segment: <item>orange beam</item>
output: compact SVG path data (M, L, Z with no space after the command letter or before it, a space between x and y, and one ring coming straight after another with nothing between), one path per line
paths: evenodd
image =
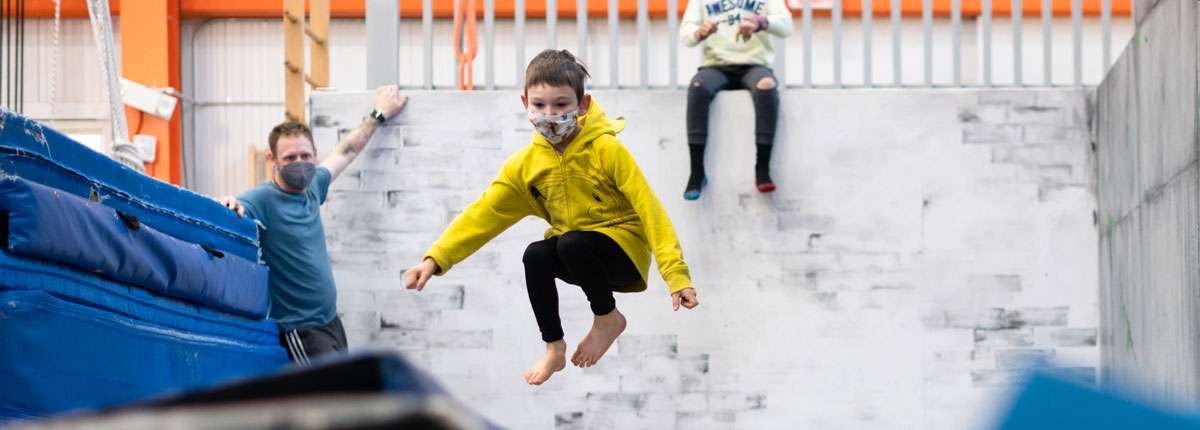
M183 18L201 17L214 18L279 18L282 14L282 2L278 0L177 0L180 4L179 16ZM330 0L331 18L364 18L364 0ZM37 18L53 17L53 0L26 0L26 16ZM62 0L62 13L63 17L88 17L85 0ZM401 1L400 8L401 17L415 18L422 16L421 1ZM526 0L526 17L541 18L546 14L545 0ZM496 16L500 18L512 18L515 11L513 0L495 0ZM592 0L588 6L589 16L602 19L607 16L607 0ZM434 17L453 18L453 1L434 1ZM901 11L904 16L920 16L922 0L901 0ZM1130 16L1132 0L1112 0L1112 16ZM666 17L666 0L649 0L648 13L652 18ZM963 17L979 16L981 9L981 0L962 0ZM843 0L843 15L848 17L861 15L862 0ZM1025 16L1041 16L1041 0L1024 0L1022 9ZM574 17L576 13L576 2L571 0L559 0L558 14L562 17ZM1101 0L1083 0L1083 16L1099 16L1101 12ZM1070 0L1052 0L1052 11L1054 16L1070 16ZM1011 3L1003 0L993 0L993 16L1002 17L1011 15ZM636 1L621 0L619 15L626 18L637 16ZM950 0L934 0L934 15L938 17L950 17ZM872 7L874 15L885 16L890 13L889 1L875 0ZM119 15L121 0L109 0L113 15ZM482 17L484 0L477 0L477 13ZM829 16L828 10L814 10L815 16ZM679 0L681 12L688 0ZM792 10L793 15L800 16L801 10Z
M178 2L174 0L124 0L128 13L121 16L122 71L124 78L151 87L179 87L179 13ZM147 174L165 182L180 184L180 121L179 104L170 120L165 120L126 106L130 138L137 134L154 136L157 141L156 162L146 164Z

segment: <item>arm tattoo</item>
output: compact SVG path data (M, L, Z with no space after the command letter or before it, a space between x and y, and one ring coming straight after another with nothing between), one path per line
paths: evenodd
M346 156L353 156L359 152L369 141L378 129L379 124L372 118L368 118L355 130L348 135L341 143L341 153Z

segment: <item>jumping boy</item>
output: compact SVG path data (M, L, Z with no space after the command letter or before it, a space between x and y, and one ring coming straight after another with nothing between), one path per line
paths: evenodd
M584 82L589 76L585 66L568 51L545 50L533 59L526 70L525 91L521 98L529 119L537 131L530 143L508 159L485 193L451 222L420 263L406 271L406 288L421 291L432 275L441 275L518 221L532 214L550 223L543 240L528 245L523 257L527 291L547 352L525 374L526 383L539 386L566 365L566 345L559 315L556 278L581 287L594 315L593 325L572 356L571 363L579 367L594 366L625 328L627 319L617 310L613 292L644 292L652 253L672 296L673 308L693 308L699 304L670 219L629 152L615 136L617 130L589 94L584 94Z

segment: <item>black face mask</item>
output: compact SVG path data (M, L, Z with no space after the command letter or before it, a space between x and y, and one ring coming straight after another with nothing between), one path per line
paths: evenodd
M307 162L296 162L283 166L280 170L280 175L284 183L291 189L304 191L315 176L316 171L316 167L313 163Z

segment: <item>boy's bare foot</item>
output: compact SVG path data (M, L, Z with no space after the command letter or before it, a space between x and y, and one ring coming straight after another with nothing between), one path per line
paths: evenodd
M536 363L526 372L525 377L526 382L531 385L540 385L550 378L556 372L565 369L565 361L566 345L565 341L560 339L558 341L547 343L546 351L541 359Z
M615 340L626 328L626 318L615 308L610 314L594 316L594 322L592 328L579 345L571 360L573 364L579 367L589 367L596 364Z

